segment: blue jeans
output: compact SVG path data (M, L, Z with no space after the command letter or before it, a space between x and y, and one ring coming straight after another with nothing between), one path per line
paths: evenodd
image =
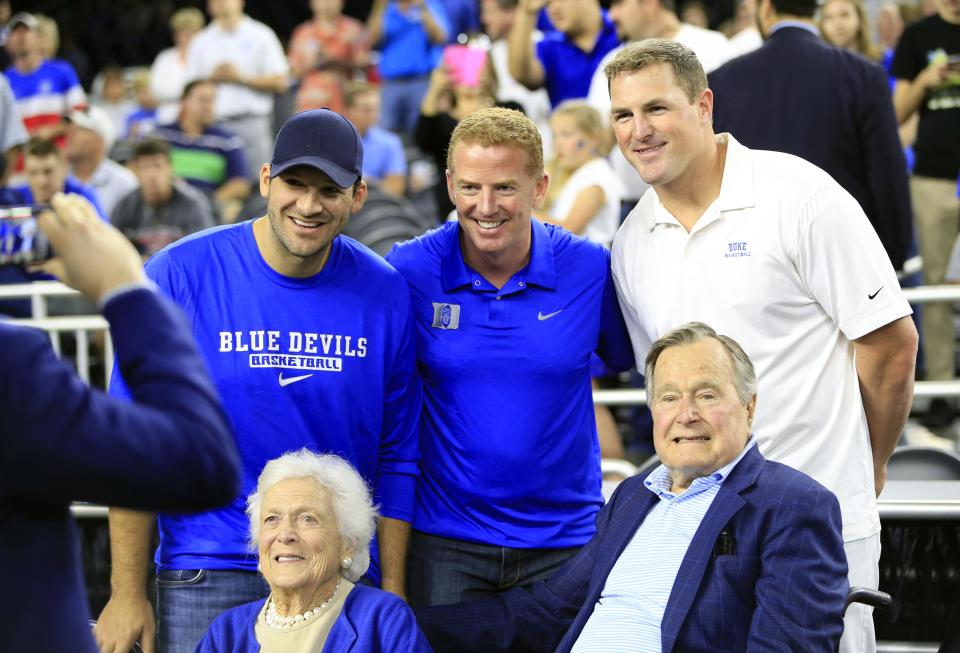
M269 587L258 573L230 570L167 570L159 573L157 577L157 619L158 623L157 646L158 653L192 653L214 619L227 609L269 596Z
M414 530L411 535L406 568L406 587L409 604L414 607L444 605L486 597L517 587L525 588L540 580L546 579L578 551L580 547L555 549L520 549L486 545L435 536Z
M395 79L383 79L381 87L381 99L382 103L381 124L383 128L394 132L411 134L416 126L420 113L420 106L423 98L429 86L429 74L421 77L410 77Z

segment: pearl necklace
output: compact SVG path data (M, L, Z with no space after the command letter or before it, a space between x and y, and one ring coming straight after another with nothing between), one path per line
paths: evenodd
M334 591L330 598L329 598L318 606L301 614L297 614L289 616L282 616L277 612L273 598L271 598L264 616L265 622L272 628L278 630L286 630L307 623L320 615L324 612L338 592L341 584L341 578L339 577Z

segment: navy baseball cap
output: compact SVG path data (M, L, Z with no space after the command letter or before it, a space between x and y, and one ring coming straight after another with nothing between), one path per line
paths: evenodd
M350 188L362 175L363 146L358 131L345 117L329 109L321 108L301 112L289 118L280 129L276 139L270 173L274 177L292 167L302 165L313 167L330 177L336 185L342 188Z

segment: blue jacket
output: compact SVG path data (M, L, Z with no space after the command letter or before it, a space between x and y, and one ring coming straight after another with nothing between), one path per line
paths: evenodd
M839 505L834 495L809 477L789 467L765 460L755 447L748 452L727 478L697 531L675 580L662 622L662 652L702 653L721 651L782 652L786 650L833 653L843 629L842 614L848 587ZM592 613L615 562L658 499L637 477L624 481L597 517L597 535L574 557L545 582L480 601L416 610L418 621L437 651L546 651L569 652ZM721 554L717 546L722 531L734 552Z
M192 342L184 318L169 301L149 290L134 290L109 301L103 313L111 325L119 366L132 388L136 403L112 398L85 385L67 364L57 359L44 332L0 324L0 557L6 563L0 578L0 629L3 651L45 651L98 652L89 623L90 616L83 584L77 532L68 510L71 499L139 509L200 510L230 501L239 486L239 461L220 402Z
M410 608L397 597L387 592L358 584L348 594L341 613L335 622L322 649L322 653L432 653L431 649L417 625ZM204 638L195 649L195 653L251 653L261 650L255 635L255 621L266 600L259 600L227 610L214 620Z

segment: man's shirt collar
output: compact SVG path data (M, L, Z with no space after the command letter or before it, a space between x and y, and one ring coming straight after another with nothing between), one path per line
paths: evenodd
M735 459L707 476L694 479L687 491L680 495L671 492L672 482L670 471L665 465L661 465L651 472L643 483L648 489L662 499L669 499L690 494L696 494L705 490L714 485L722 485L731 472L750 449L757 445L752 433L744 447Z
M820 32L816 26L808 22L796 20L781 20L771 26L768 32L768 38L780 29L788 27L796 27L807 31L818 37L820 36Z
M550 289L556 289L556 279L555 256L552 239L546 226L536 219L531 218L531 254L529 263L513 276L526 283ZM465 263L460 242L460 226L458 222L455 229L448 230L446 248L442 256L441 269L441 280L444 292L450 292L458 288L474 284L479 274Z

